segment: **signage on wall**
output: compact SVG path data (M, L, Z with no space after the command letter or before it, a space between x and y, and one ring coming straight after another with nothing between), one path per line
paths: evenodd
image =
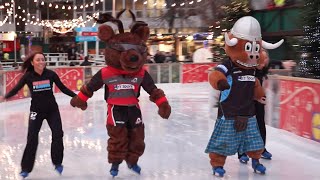
M15 35L15 33L0 33L0 41L14 41Z
M92 41L97 41L97 37L95 36L76 36L75 41L77 42Z
M77 32L98 32L98 28L96 27L76 27L75 30Z

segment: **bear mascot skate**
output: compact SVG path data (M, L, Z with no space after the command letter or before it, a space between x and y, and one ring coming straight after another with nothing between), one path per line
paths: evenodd
M144 126L138 101L141 87L150 95L149 99L159 107L158 114L165 119L169 118L171 111L171 107L167 100L163 90L159 89L155 84L149 73L143 67L147 58L147 49L146 42L149 36L149 29L147 24L141 21L135 21L135 15L130 11L133 21L130 32L124 32L123 24L119 19L120 15L126 10L123 10L115 17L108 14L101 14L97 22L101 24L98 29L98 38L106 43L105 53L105 59L107 66L98 71L91 79L88 83L82 86L78 95L73 98L70 103L73 107L77 107L83 110L87 109L87 102L88 98L92 97L94 92L104 86L105 90L105 98L107 105L107 118L106 126L109 137L107 149L108 153L108 162L112 164L110 174L114 177L118 175L119 165L124 161L126 161L128 168L139 174L141 169L138 163L139 157L143 154L145 147L144 139L145 135L144 130ZM110 22L117 25L119 33L115 33L111 26L103 23Z
M210 163L214 174L218 176L224 176L225 172L223 167L225 163L226 157L239 153L246 153L252 160L252 167L254 171L263 174L265 173L266 169L259 161L264 145L258 129L255 115L254 100L264 103L265 99L265 95L259 81L255 76L256 67L260 64L264 64L265 56L261 49L274 49L280 46L284 42L282 40L274 44L269 43L262 40L260 24L256 19L250 16L246 16L237 20L230 32L225 34L225 52L229 58L217 66L213 72L209 74L209 83L215 89L221 91L219 100L218 117L211 137L205 152L209 153Z

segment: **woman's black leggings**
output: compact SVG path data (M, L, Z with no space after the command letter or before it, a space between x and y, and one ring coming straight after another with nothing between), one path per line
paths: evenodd
M62 165L64 147L63 142L63 133L61 119L59 109L52 112L42 113L44 112L36 112L32 111L30 112L28 130L27 143L23 155L22 159L21 164L22 171L31 172L34 166L36 154L38 143L38 135L42 125L43 120L46 119L50 128L52 132L51 153L51 158L54 165Z

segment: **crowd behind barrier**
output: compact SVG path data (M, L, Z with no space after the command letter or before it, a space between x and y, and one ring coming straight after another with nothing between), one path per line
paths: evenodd
M282 69L280 70L271 70L267 84L266 92L267 96L266 115L266 124L289 131L301 136L320 142L320 80L286 76L291 74L290 70ZM145 64L146 69L156 83L184 83L207 82L208 78L208 73L219 63L165 63L157 64ZM103 66L75 66L73 67L67 66L65 67L48 67L56 72L66 86L72 90L78 91L82 85L92 77ZM14 87L22 75L21 70L12 70L10 71L0 71L0 95L3 95ZM28 87L24 87L17 95L9 100L14 100L29 97ZM54 92L60 92L54 86Z

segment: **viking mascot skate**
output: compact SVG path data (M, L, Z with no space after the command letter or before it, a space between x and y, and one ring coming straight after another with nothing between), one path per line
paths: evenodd
M107 66L98 71L87 84L81 87L79 94L71 100L71 105L85 110L87 107L87 102L88 98L92 97L94 92L104 86L105 90L105 99L108 105L106 125L109 137L108 142L108 162L112 164L110 173L113 177L118 175L119 165L124 161L126 161L128 168L139 174L141 169L137 162L143 153L145 148L144 137L144 124L142 119L141 112L138 102L141 86L150 96L150 100L155 103L159 108L158 114L166 120L170 116L171 108L162 90L157 88L149 73L143 67L147 57L147 51L146 42L149 36L149 29L147 24L141 21L135 21L135 15L130 11L134 22L130 32L124 32L123 25L119 18L123 11L115 18L108 14L102 14L97 22L102 24L98 30L98 37L106 43L105 58ZM111 26L104 24L106 22L112 22L118 25L119 34L115 34Z
M261 102L265 102L265 95L259 81L255 76L255 68L264 61L265 57L260 48L269 49L274 49L280 46L284 42L282 40L275 44L268 43L262 40L260 24L256 19L250 16L246 16L237 20L230 32L225 34L225 51L229 58L215 68L215 69L209 76L209 83L215 89L221 91L220 100L218 111L218 116L215 127L205 152L209 154L210 160L213 170L213 174L223 177L225 173L224 167L226 157L238 153L246 153L252 160L252 167L254 171L263 174L265 173L266 169L259 161L262 152L264 148L264 144L259 132L255 115L254 100Z

